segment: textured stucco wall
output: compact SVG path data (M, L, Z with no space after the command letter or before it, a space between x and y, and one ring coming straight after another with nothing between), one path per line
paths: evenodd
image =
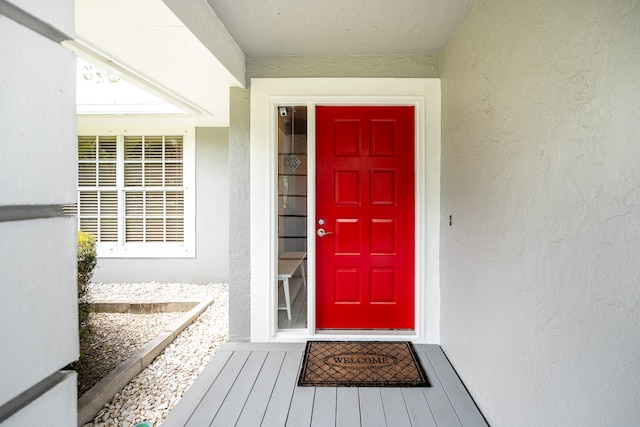
M247 57L246 62L247 84L250 84L250 78L314 77L383 77L426 78L439 77L439 60L437 55L404 55L328 56L288 56L266 57Z
M229 195L228 140L229 128L196 128L196 149L195 153L196 181L196 258L150 259L100 258L92 282L141 282L152 281L193 283L226 282L228 278L228 236L229 214L228 205Z
M500 0L481 0L440 57L443 98L441 266L442 322L442 346L492 426L640 426L640 168L640 3L633 1L568 0L535 2Z
M232 341L249 341L251 332L250 319L250 196L249 188L250 170L250 94L248 90L237 88L230 88L229 164L230 182L229 187L230 191L229 204L230 209L229 226L229 338Z
M4 426L22 426L33 420L56 426L74 425L76 418L75 373L64 373L59 371L79 357L78 334L76 268L76 228L74 219L62 215L61 205L74 202L76 179L74 169L77 160L75 130L75 56L58 42L73 37L73 0L61 0L54 5L30 0L0 1L0 157L0 422ZM50 412L51 406L59 408Z

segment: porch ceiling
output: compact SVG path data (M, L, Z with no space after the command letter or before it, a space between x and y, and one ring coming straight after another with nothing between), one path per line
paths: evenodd
M439 52L453 35L477 0L271 0L206 0L243 51L248 56L315 55L373 55L396 54L430 54Z
M98 53L108 61L96 64L108 67L112 61L121 67L108 70L127 78L127 74L139 77L130 81L135 84L145 81L169 95L169 101L182 100L198 111L196 124L206 126L228 126L228 111L229 87L244 85L244 65L239 72L230 59L227 63L212 53L209 47L183 21L162 0L75 0L75 25L77 40ZM198 12L201 24L213 27L220 24L212 10L202 0L201 7L191 0L191 10ZM244 64L244 55L231 40L232 47L236 49L235 55ZM218 45L226 41L219 37Z
M75 0L77 40L101 53L107 64L111 61L138 78L138 82L147 81L168 95L169 101L179 101L200 112L197 124L203 126L228 126L229 114L228 107L229 87L245 85L245 56L432 54L439 52L453 35L477 0L180 0Z

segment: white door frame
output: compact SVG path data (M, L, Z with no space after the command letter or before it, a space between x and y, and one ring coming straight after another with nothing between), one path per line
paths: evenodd
M250 255L251 259L251 341L256 342L279 341L294 342L311 338L369 339L384 340L399 339L430 343L439 343L440 294L439 287L440 163L440 79L371 78L285 78L281 79L251 79L250 189L251 217ZM416 175L415 196L416 207L415 286L415 331L410 333L378 332L334 335L316 332L315 327L315 105L411 105L415 107ZM308 113L308 198L307 214L308 258L307 282L308 302L308 329L277 331L277 123L276 110L279 105L307 105Z

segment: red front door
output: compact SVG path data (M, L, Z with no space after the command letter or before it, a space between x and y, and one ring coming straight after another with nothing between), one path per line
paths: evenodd
M414 223L415 173L414 150L414 108L405 106L387 107L316 107L316 118L316 327L320 329L414 329Z

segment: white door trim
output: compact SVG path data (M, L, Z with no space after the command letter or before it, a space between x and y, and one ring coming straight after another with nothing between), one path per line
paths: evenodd
M250 254L251 264L251 340L255 342L278 341L303 341L312 337L351 339L409 339L416 342L439 343L440 294L439 288L440 158L440 79L338 78L287 78L283 79L251 79L251 175L250 180L251 224ZM315 105L414 105L416 113L416 199L415 298L416 328L414 332L397 334L391 333L317 334L315 330ZM308 105L308 293L308 328L301 330L277 331L277 270L277 179L277 144L276 113L278 105Z

